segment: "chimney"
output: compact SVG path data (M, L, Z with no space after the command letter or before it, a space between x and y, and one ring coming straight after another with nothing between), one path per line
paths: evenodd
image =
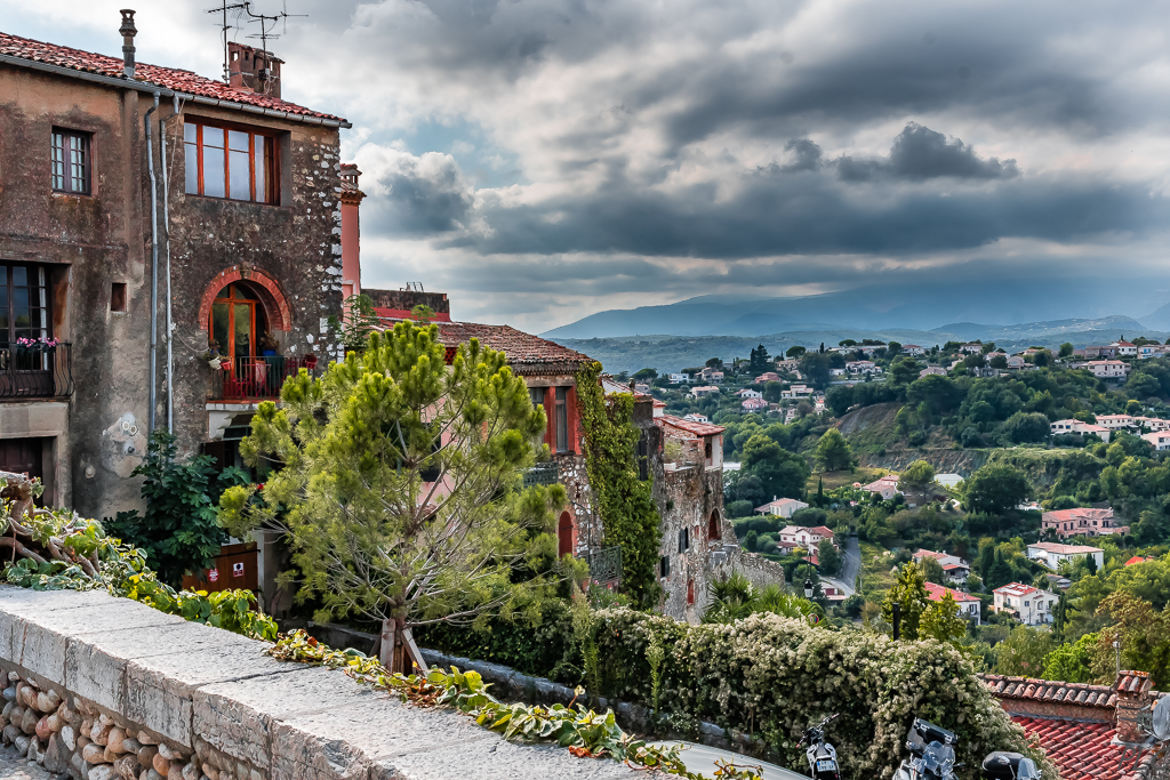
M255 93L280 98L281 94L280 83L280 65L284 62L267 51L234 42L228 42L228 58L229 84L233 87L250 90Z
M1121 671L1114 687L1117 697L1115 720L1116 740L1123 743L1146 743L1150 736L1150 721L1153 698L1151 694L1151 683L1148 672L1140 671Z
M356 164L343 164L339 167L341 184L340 193L343 299L361 293L360 239L359 208L362 200L365 196L358 186L358 180L361 173Z
M135 11L131 9L121 9L122 22L119 31L123 37L123 44L124 74L126 78L135 78L135 53L134 38L137 32L134 20Z

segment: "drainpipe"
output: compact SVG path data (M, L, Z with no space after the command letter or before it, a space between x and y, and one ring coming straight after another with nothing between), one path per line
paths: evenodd
M157 340L158 318L157 304L158 292L158 245L157 240L158 226L157 183L154 165L151 116L159 107L160 93L156 90L153 94L153 103L144 116L148 170L150 185L151 215L151 248L152 258L150 307L151 311L150 360L149 375L149 400L148 431L153 434L156 424L157 379Z
M171 117L159 120L160 147L163 200L162 206L163 212L163 248L165 260L166 291L166 380L167 430L173 433L174 420L173 387L173 357L172 282L169 231L169 169L166 151L166 120L179 115L179 100L176 94L173 98L173 112Z

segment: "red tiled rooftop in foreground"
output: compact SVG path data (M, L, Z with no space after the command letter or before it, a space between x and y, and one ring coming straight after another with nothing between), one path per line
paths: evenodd
M349 125L342 117L316 111L272 96L255 93L248 89L233 87L223 82L207 78L190 71L137 62L134 81L188 95L210 98L283 113L298 117L310 117ZM120 58L29 39L0 32L0 54L59 67L74 71L91 73L113 78L123 78L124 60Z
M663 414L656 418L658 422L700 437L720 434L726 431L724 427L708 423L699 422L688 420L670 415Z
M1141 755L1123 746L1111 744L1115 734L1112 724L1022 717L1013 717L1014 721L1024 727L1027 734L1041 744L1049 757L1059 768L1062 780L1122 780L1131 777L1138 768Z

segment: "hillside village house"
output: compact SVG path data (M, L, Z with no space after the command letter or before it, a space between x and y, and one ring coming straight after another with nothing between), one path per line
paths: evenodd
M285 376L332 353L326 318L340 313L343 288L341 129L350 125L344 118L291 103L281 98L280 60L267 52L231 42L228 83L181 70L136 62L134 12L121 12L122 57L112 57L0 33L0 214L0 467L44 478L46 504L73 506L84 515L100 517L139 504L138 482L129 478L147 450L147 434L158 428L172 429L184 453L204 447L226 464L234 461L233 437L238 439L259 399L273 397Z
M1047 511L1042 514L1041 532L1050 532L1062 538L1067 538L1078 535L1095 536L1128 533L1130 527L1123 525L1117 525L1112 508L1079 507L1070 509Z
M762 392L749 388L744 388L736 392L736 395L742 399L748 399L752 398L757 399L762 398Z
M793 384L788 388L781 390L781 398L792 400L812 397L814 393L814 389L804 384Z
M895 474L888 474L872 482L863 486L857 485L862 490L880 495L883 500L890 500L900 493L898 489L899 475Z
M1104 442L1109 443L1113 430L1102 425L1085 422L1071 418L1066 418L1050 423L1050 435L1054 436L1059 435L1096 435Z
M902 353L914 356L921 356L925 355L927 350L921 346L913 344L907 344L902 347Z
M758 514L767 514L788 519L792 517L794 513L802 509L808 508L810 505L797 499L789 498L778 498L774 497L772 501L755 508L754 512Z
M927 558L932 558L938 561L946 578L953 583L960 584L965 582L970 572L970 567L964 560L956 556L945 553L919 548L913 555L914 563L920 563Z
M881 374L883 370L872 361L868 360L860 360L858 361L848 361L845 365L845 370L850 374L858 374L862 375L869 374Z
M983 353L983 344L978 341L966 343L960 346L959 353L965 355L975 355Z
M972 621L978 626L981 622L981 602L979 598L968 593L950 588L931 582L924 583L929 600L938 602L943 600L949 593L959 609L959 615Z
M1056 571L1062 563L1073 564L1082 558L1091 557L1098 571L1104 566L1103 549L1085 545L1074 545L1046 542L1040 542L1027 545L1026 552L1028 559L1037 561L1051 570Z
M1009 614L1026 625L1035 626L1052 623L1052 610L1058 600L1056 594L1016 582L1014 582L993 590L993 611Z
M948 372L946 369L940 366L929 366L919 371L919 378L935 375L940 376L947 376Z
M802 548L808 550L814 550L821 541L827 539L836 546L834 531L824 526L808 527L789 525L781 529L778 535L778 546L783 550L789 550L797 548Z
M698 413L690 413L683 416L683 419L691 422L708 423L710 422L709 418L705 415Z
M748 397L741 402L741 407L748 412L757 412L767 410L769 407L769 403L761 398Z
M709 367L705 367L699 372L699 376L704 380L716 384L721 383L725 376L724 371Z
M698 398L709 395L720 394L720 388L713 385L706 385L704 386L696 386L691 388L690 393L692 397Z
M1170 432L1164 431L1157 431L1143 434L1142 433L1141 438L1146 441L1157 451L1163 451L1170 450Z
M1123 379L1128 376L1130 369L1129 364L1119 360L1096 360L1085 363L1082 367L1088 369L1095 377L1103 379Z
M775 361L775 366L778 372L789 373L799 370L799 361L794 359L779 359Z
M668 381L672 384L685 384L690 382L691 378L689 375L681 373L670 373L668 376Z
M759 384L770 382L776 382L781 381L781 377L776 372L766 372L753 379L754 383Z

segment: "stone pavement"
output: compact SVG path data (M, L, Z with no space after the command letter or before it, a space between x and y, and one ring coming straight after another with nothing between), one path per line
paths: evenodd
M35 765L16 753L11 747L3 746L0 750L0 780L54 780L60 776L54 775Z

